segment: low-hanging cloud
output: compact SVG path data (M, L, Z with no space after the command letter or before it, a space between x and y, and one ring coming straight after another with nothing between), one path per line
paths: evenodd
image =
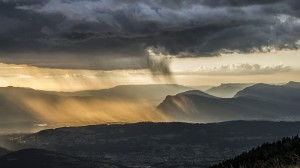
M167 75L171 75L172 72L171 71L169 66L170 64L170 60L171 58L162 54L161 51L161 49L154 49L149 48L148 51L148 66L153 75L161 75L159 74Z
M289 72L294 71L296 70L291 67L283 64L267 65L253 64L244 63L242 64L237 64L225 65L217 67L213 67L209 68L201 67L195 70L191 70L187 72L191 73L194 74L194 73L198 74L207 75L262 75L275 74Z
M83 0L0 0L0 19L1 23L0 34L0 61L8 63L20 63L46 67L65 68L96 69L110 70L115 69L136 69L149 68L155 70L147 57L149 48L165 49L163 54L180 57L203 56L209 56L232 51L241 53L258 52L267 52L272 49L298 49L300 36L300 2L295 0L181 0ZM167 59L160 59L164 62L155 63L155 68L160 67L161 73L168 74Z

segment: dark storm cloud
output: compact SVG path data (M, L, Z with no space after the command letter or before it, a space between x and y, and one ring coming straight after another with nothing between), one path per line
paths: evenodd
M151 48L158 53L170 54L178 57L205 56L216 55L223 52L248 52L267 51L271 49L295 49L299 47L297 43L300 38L300 2L296 0L38 0L1 0L0 5L0 48L1 52L0 61L11 63L22 63L40 66L66 68L103 69L125 69L132 68L136 69L149 67L156 72L152 65L160 65L158 69L168 70L168 67L160 67L165 63L150 63L147 50Z
M202 4L212 7L224 7L228 6L235 7L239 7L252 5L256 5L273 4L284 0L215 0L201 0Z

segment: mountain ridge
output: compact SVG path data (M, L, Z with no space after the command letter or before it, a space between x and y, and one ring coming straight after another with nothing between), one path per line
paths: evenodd
M219 98L203 96L200 95L178 94L174 96L167 96L163 102L156 109L168 116L173 120L187 122L216 122L232 120L242 120L246 119L253 120L280 120L291 121L300 119L300 113L298 113L300 109L300 89L288 87L285 85L280 86L265 84L256 84L240 91L232 98Z

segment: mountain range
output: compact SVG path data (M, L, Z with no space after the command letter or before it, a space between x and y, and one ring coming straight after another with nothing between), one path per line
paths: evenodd
M193 88L177 85L131 85L119 86L109 89L72 92L59 92L35 90L28 88L20 88L12 87L0 88L0 134L26 132L36 132L43 129L67 126L89 125L103 123L131 123L147 121L158 122L167 122L171 121L180 122L217 122L233 120L273 120L294 121L300 119L300 103L300 84L296 82L290 82L284 85L279 85L257 84L249 86L241 90L231 98L221 98ZM249 84L224 84L219 87L219 90L226 92L228 86L237 88L244 87Z
M285 85L279 85L257 84L246 88L240 91L232 98L221 98L209 95L200 91L196 91L192 94L180 93L174 96L167 96L165 100L156 108L162 113L171 118L170 120L186 122L216 122L232 120L256 120L295 121L300 119L300 88L299 90L300 83L291 82Z

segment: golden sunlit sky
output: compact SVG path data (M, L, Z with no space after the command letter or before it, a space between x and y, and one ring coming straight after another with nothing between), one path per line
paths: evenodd
M211 85L218 85L222 83L284 83L290 81L300 81L300 51L296 50L289 51L275 51L264 53L238 54L223 54L220 56L205 57L185 58L179 58L166 55L153 55L157 57L165 57L169 59L170 68L171 72L171 76L157 75L153 75L148 69L132 70L110 70L106 71L102 70L59 69L42 68L26 65L6 64L0 63L0 87L10 86L21 87L28 87L40 90L67 91L85 90L109 88L117 85L140 84L154 84L173 83L190 86Z

